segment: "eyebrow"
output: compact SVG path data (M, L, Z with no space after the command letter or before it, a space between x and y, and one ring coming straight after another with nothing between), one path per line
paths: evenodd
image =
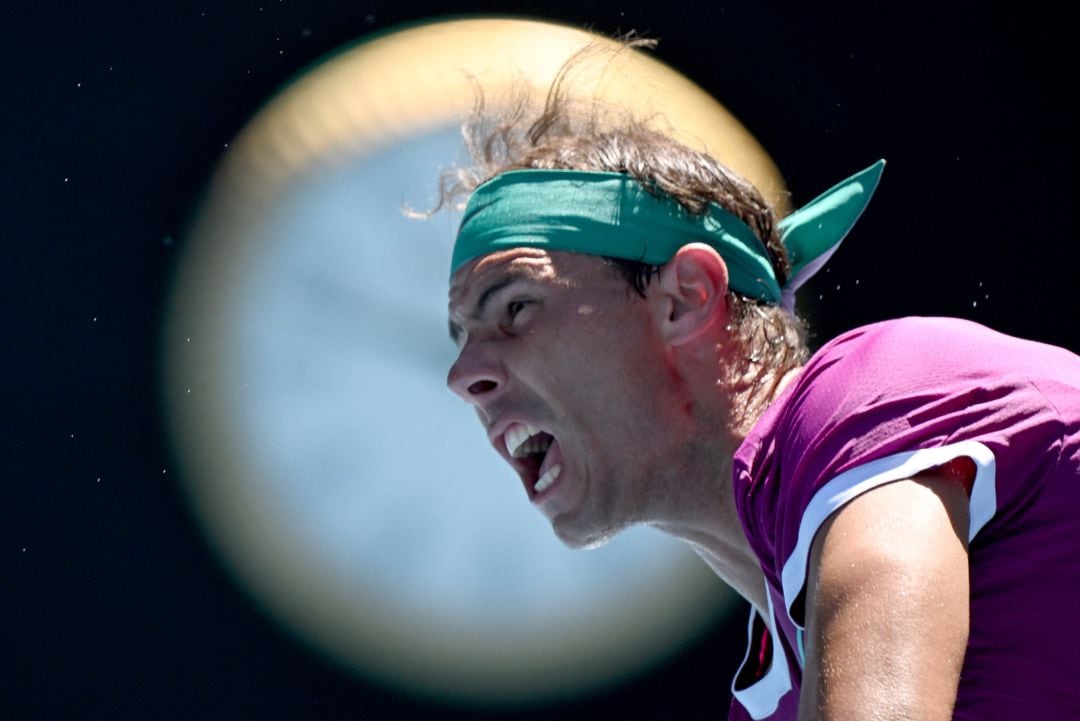
M470 315L471 318L476 319L482 315L487 304L494 295L503 289L523 278L521 274L515 273L503 277L486 288L480 296L474 310ZM449 329L449 334L452 341L457 344L461 335L461 328L452 321L448 321Z

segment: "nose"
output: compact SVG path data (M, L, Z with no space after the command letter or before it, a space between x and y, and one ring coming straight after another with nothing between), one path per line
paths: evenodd
M450 368L447 379L447 387L468 403L478 406L492 399L505 383L505 374L502 367L481 342L468 341L462 349L456 361Z

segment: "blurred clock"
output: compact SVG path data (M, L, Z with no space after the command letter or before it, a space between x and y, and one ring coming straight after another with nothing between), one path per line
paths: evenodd
M456 352L446 336L446 275L457 216L451 211L425 221L408 219L401 210L431 206L439 172L457 159L461 144L456 128L474 97L466 70L493 97L518 76L545 87L565 58L596 36L536 21L464 19L392 31L340 53L299 77L251 121L216 173L176 274L165 338L169 419L195 512L241 585L292 634L371 678L414 692L502 703L567 695L638 672L677 650L723 612L732 597L689 551L654 532L637 528L593 553L562 549L545 520L527 503L514 473L492 452L471 410L444 389L444 378ZM622 53L591 80L598 93L643 109L663 107L676 132L707 146L736 147L737 155L724 159L777 197L784 185L763 151L721 106L672 70L636 53Z

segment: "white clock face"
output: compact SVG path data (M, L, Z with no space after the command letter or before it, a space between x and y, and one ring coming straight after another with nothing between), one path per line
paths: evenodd
M582 679L620 675L679 646L713 616L725 595L688 550L652 530L636 529L594 552L572 552L559 545L546 520L529 505L516 475L490 447L472 409L445 388L445 377L456 351L446 334L446 287L456 213L441 213L428 221L406 218L403 207L430 207L439 167L451 162L461 140L453 128L411 138L336 168L318 167L292 181L260 221L251 252L235 267L220 318L226 329L216 353L221 396L213 403L248 471L243 477L212 481L251 485L245 494L258 497L261 541L240 552L266 556L251 563L281 577L268 584L301 587L315 615L322 605L344 611L343 617L315 622L316 634L332 632L331 651L346 656L373 648L376 658L359 660L373 673L413 668L419 684L468 695L557 693L582 685ZM403 655L380 670L380 657ZM291 601L287 614L306 614ZM290 561L277 564L279 546ZM249 508L225 512L244 517Z
M588 39L579 31L530 21L474 20L432 24L391 34L341 55L292 85L251 122L213 182L178 269L165 339L167 396L177 449L198 518L241 584L290 633L361 674L411 691L498 703L527 702L583 691L646 668L691 640L730 606L733 597L689 550L654 531L636 528L594 552L569 551L559 544L546 520L530 506L516 474L492 451L472 410L444 387L456 350L447 337L446 296L451 245L458 218L450 211L425 221L407 218L402 209L431 207L439 172L452 164L462 147L456 128L468 86L455 68L473 67L475 77L512 79L515 61L550 79L564 58ZM764 153L723 108L666 67L625 56L639 77L620 98L648 99L688 122L689 134L734 149L777 190L783 185Z

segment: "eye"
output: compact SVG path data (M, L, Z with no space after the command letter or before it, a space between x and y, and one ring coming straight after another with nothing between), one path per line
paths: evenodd
M510 302L507 306L507 315L512 320L528 305L528 301L518 299Z

